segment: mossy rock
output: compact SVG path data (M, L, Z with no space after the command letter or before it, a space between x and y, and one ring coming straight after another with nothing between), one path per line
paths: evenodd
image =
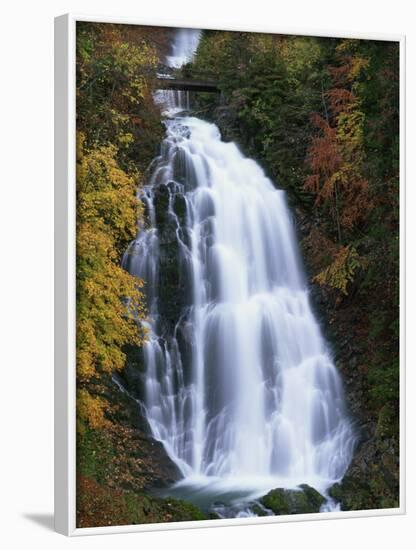
M260 499L260 503L267 508L273 511L274 514L279 515L299 514L308 513L316 513L320 511L320 508L326 499L317 491L308 485L300 485L299 489L293 490L278 488L271 491L266 495Z
M172 514L170 521L192 521L203 520L208 519L208 516L202 512L199 508L192 504L183 500L169 499L160 502L162 506L165 510L167 507Z
M298 486L302 489L304 495L305 495L310 506L313 506L319 512L321 506L326 500L324 496L320 494L317 490L306 484L302 484Z

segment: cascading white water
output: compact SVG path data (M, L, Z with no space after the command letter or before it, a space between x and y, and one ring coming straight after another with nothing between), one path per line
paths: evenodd
M155 438L162 441L169 455L181 469L186 485L210 487L212 494L237 490L254 497L276 487L294 487L301 483L308 483L323 492L343 475L350 461L354 442L353 430L345 412L342 384L309 303L307 284L302 272L292 223L282 190L276 189L256 162L244 157L235 144L222 142L217 126L191 116L180 116L173 97L168 96L171 117L165 120L167 134L142 197L147 205L150 227L141 230L125 255L124 267L147 282L149 305L149 338L144 350L146 369L144 400L148 420ZM191 290L191 298L178 317L176 327L170 334L162 333L157 290L159 286L160 243L154 203L155 191L165 187L169 196L167 213L176 236L180 266ZM182 220L175 211L175 201L179 198L186 204L186 213ZM178 342L178 332L184 334L189 350L185 358Z
M197 29L191 29L181 28L176 31L174 40L172 44L172 50L171 55L167 56L167 65L174 68L178 68L187 63L191 60L197 48L200 37L201 31Z

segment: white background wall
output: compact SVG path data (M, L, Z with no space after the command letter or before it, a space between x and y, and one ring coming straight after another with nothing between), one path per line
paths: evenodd
M2 548L40 548L44 550L67 548L156 548L183 549L262 548L353 549L414 548L416 514L415 509L415 383L414 316L413 312L415 269L414 262L415 216L413 211L415 179L414 159L415 141L411 131L415 112L415 32L410 1L320 0L289 1L263 0L247 3L242 0L119 0L35 1L10 0L2 5L1 41L0 132L2 160L0 166L1 282L0 286L1 346L0 418L2 423L1 435L0 536ZM88 14L129 16L166 24L172 19L207 27L225 26L293 28L302 29L406 34L408 51L408 167L407 190L408 233L408 359L407 363L408 419L408 516L226 528L68 539L52 532L53 492L53 139L53 17L69 11Z

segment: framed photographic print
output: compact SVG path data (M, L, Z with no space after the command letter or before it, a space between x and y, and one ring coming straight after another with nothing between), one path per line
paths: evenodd
M56 275L55 478L56 530L69 535L404 513L404 442L403 287L400 276L403 218L403 85L404 37L337 35L280 29L213 29L154 26L145 22L65 15L56 19Z

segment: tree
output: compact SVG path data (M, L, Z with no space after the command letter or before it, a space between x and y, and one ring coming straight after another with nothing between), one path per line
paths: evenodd
M314 125L319 132L312 140L307 152L307 162L311 171L305 181L305 190L315 195L315 206L323 205L328 207L335 224L338 241L341 243L343 239L343 230L349 232L366 220L373 206L369 191L368 179L364 175L365 160L364 137L365 116L360 99L357 93L358 82L368 65L368 59L349 51L351 40L342 41L335 49L337 65L330 67L329 71L332 76L332 87L323 94L325 110L325 117L318 113L312 114L311 119Z

